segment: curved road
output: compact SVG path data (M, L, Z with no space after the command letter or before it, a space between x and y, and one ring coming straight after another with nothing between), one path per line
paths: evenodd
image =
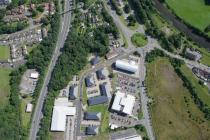
M171 13L163 4L158 1L160 0L154 0L154 4L155 8L159 11L160 15L173 24L176 28L182 32L187 36L193 40L195 42L202 47L204 47L210 50L210 42L208 41L203 37L197 34L191 29L186 25L177 19L176 16Z
M65 16L61 17L61 22L60 31L58 36L58 40L49 66L44 81L39 97L37 102L32 120L32 122L30 132L29 140L36 140L37 133L40 127L39 125L42 117L43 116L42 111L43 106L45 98L46 98L48 90L47 88L54 68L57 60L60 54L61 54L60 50L63 48L66 37L67 37L70 26L71 15L71 11L67 13L63 15ZM72 0L65 0L65 7L64 11L68 11L70 8L70 4L68 3Z

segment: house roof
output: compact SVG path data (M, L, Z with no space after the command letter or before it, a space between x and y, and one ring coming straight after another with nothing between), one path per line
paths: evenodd
M100 62L100 58L97 56L95 57L91 60L91 64L94 65L98 64Z

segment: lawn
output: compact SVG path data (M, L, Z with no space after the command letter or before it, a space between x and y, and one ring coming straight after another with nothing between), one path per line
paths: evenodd
M192 46L195 48L202 54L202 57L200 61L201 63L206 65L210 66L210 51L206 50L208 49L202 48L200 46L200 48L196 46Z
M168 59L164 58L158 58L153 62L147 65L147 77L146 81L148 86L148 94L152 97L153 101L150 107L152 123L157 140L188 140L186 139L195 140L208 140L210 137L210 131L209 133L210 126L210 122L205 121L203 114L194 103L188 90L184 86L183 88L183 83L181 79L177 75L174 71L173 67L169 63Z
M101 124L100 131L102 133L106 133L108 131L109 125L109 114L107 105L100 104L102 105L98 105L90 106L88 107L87 111L94 112L101 112L102 114Z
M200 98L203 102L209 106L210 106L210 94L208 88L205 86L201 85L198 83L199 81L192 72L189 68L184 65L181 67L181 70L184 74L191 82L198 94L198 98L199 96Z
M10 50L9 46L0 46L0 60L6 60L10 59Z
M181 18L188 23L202 30L203 31L206 27L206 26L210 24L210 6L205 5L204 0L166 0L167 5Z
M5 68L0 68L0 80L1 78L0 83L0 103L1 103L0 107L3 107L8 101L9 96L10 92L10 87L9 83L10 77L9 75L11 71L11 69Z
M132 35L131 40L134 45L138 47L142 47L146 45L148 42L148 41L147 37L142 34L138 33L136 33Z

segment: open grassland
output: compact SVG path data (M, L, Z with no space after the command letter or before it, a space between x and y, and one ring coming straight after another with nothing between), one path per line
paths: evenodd
M197 28L201 29L203 31L210 23L210 6L205 5L204 0L166 0L167 5L181 18L186 22Z
M210 66L210 51L206 50L208 49L202 48L196 47L196 48L202 55L202 57L200 61L201 63L206 65Z
M7 46L0 46L0 60L8 60L10 57L10 48Z
M27 103L30 103L32 99L31 97L26 97L28 98L22 99L21 104L22 119L24 121L22 121L24 129L25 128L31 127L30 126L31 113L27 113L25 112Z
M101 112L102 114L101 122L100 131L102 133L106 133L108 131L109 123L109 114L107 105L100 104L102 105L98 105L90 106L88 107L87 111L94 112Z
M189 68L184 65L181 67L181 70L183 73L187 78L188 79L190 80L193 86L197 92L198 93L198 97L206 104L209 106L210 106L210 94L208 88L206 86L202 85L199 84L199 81L192 72Z
M10 92L10 87L9 83L10 77L9 75L11 71L11 69L4 68L0 68L0 80L1 78L0 83L0 104L1 102L0 107L3 107L8 101L9 96Z
M210 122L205 121L203 114L197 107L194 103L189 92L183 85L182 80L178 77L173 68L169 62L167 58L158 58L153 62L147 65L147 79L146 79L148 87L148 93L151 98L152 96L153 102L150 107L151 111L152 123L155 133L157 140L186 140L188 139L193 140L210 140Z

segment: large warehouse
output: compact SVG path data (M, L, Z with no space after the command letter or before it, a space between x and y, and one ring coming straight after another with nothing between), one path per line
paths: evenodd
M66 127L66 120L67 116L74 116L76 113L76 107L72 107L70 102L68 102L68 98L59 98L55 100L53 110L51 125L51 131L56 131L61 132L65 131Z
M117 91L115 95L113 103L111 109L116 111L122 113L129 115L132 115L133 108L135 103L135 97L131 95L127 94L126 96L126 94L119 91Z
M121 60L117 60L115 64L116 68L126 71L133 73L137 72L138 70L138 65L134 62L136 61L131 61Z

